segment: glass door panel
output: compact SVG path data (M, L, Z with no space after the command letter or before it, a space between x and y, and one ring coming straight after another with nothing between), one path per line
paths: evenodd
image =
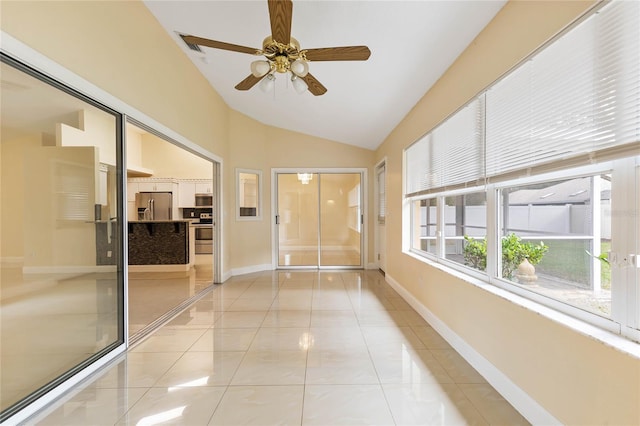
M28 73L17 64L2 62L0 72L2 76L1 110L0 225L1 229L0 310L0 422L78 371L83 363L95 361L104 353L123 343L123 284L118 191L117 116L63 91Z
M277 174L278 222L278 267L311 266L318 266L318 174L312 174L299 177L296 173Z
M362 213L361 204L361 173L328 173L319 175L320 187L320 266L361 266L361 240L362 230L361 217Z
M276 175L277 198L278 248L278 267L362 267L361 249L362 245L362 214L361 173L280 173Z

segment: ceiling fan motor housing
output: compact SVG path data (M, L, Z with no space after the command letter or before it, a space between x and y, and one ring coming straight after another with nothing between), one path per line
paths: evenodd
M275 71L282 73L290 72L292 62L299 59L306 60L304 57L304 51L300 52L299 42L291 36L289 45L285 45L273 39L271 35L264 39L262 53L268 60L273 62Z

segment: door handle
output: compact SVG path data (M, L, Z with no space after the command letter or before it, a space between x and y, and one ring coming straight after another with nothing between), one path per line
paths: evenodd
M278 225L279 225L279 215L276 215L275 218L275 224Z

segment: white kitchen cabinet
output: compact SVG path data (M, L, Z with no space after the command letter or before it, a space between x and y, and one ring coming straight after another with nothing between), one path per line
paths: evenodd
M173 183L170 181L151 181L149 182L138 182L138 192L169 192L173 191Z
M203 193L207 193L208 194L213 192L212 189L212 180L209 180L205 181L200 181L196 182L195 187L195 192L199 194Z
M212 180L192 179L183 179L178 182L178 191L179 195L178 200L178 207L185 208L195 207L195 195L203 193L212 193L213 186L212 184Z
M178 192L179 196L178 201L178 207L184 208L193 207L195 206L195 201L196 185L194 181L181 180L178 184Z

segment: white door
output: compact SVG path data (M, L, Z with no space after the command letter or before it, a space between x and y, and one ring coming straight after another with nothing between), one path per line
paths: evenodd
M376 206L377 228L378 243L377 246L377 258L379 269L386 272L386 230L385 226L386 210L386 167L384 162L376 167Z

